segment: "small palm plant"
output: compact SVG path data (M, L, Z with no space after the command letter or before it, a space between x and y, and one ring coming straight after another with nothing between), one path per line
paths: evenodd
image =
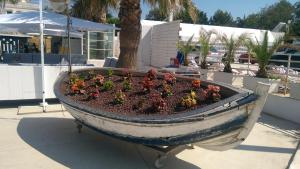
M246 42L248 38L248 34L244 33L242 34L236 38L235 39L233 35L230 36L230 38L225 35L225 34L220 37L220 41L223 43L225 50L225 54L223 58L222 57L222 62L223 62L225 66L223 71L228 73L232 73L231 63L235 62L234 61L235 54L239 47L243 46Z
M257 73L256 74L257 77L266 78L268 77L267 70L267 66L270 58L275 51L282 43L284 39L283 37L279 38L277 38L271 47L269 47L269 43L268 32L266 31L264 35L264 37L261 43L258 40L254 43L251 41L248 42L248 48L250 48L254 55L259 65L259 69Z
M212 35L217 34L213 31L207 31L203 29L201 29L199 35L200 52L201 56L202 56L201 63L200 65L202 69L206 69L208 68L207 65L206 59L209 54L209 53L211 46L210 46Z
M188 58L188 54L195 48L193 44L192 45L192 40L194 36L194 35L190 37L187 42L179 41L177 45L178 50L184 55L184 66L188 66L189 62Z

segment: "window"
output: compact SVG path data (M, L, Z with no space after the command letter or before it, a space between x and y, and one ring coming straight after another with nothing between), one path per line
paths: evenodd
M112 57L113 55L113 31L111 30L112 31L102 32L90 32L89 35L89 39L90 57L89 59L103 60L104 59L107 57Z

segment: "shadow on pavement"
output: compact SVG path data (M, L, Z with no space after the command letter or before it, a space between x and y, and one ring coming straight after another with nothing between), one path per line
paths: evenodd
M155 158L158 154L154 151L150 151L145 148L139 148L137 145L117 140L98 133L86 128L85 127L80 135L77 131L73 119L61 118L23 118L18 125L17 131L20 137L28 144L41 153L61 164L69 168L76 169L121 169L134 169L153 168L153 163ZM173 157L166 161L166 165L163 169L176 169L174 168L183 169L201 169L198 167L175 157Z

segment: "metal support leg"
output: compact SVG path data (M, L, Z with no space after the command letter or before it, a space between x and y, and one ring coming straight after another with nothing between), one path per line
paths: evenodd
M81 133L83 126L84 125L80 124L82 123L76 120L75 121L78 132L79 133Z
M186 149L192 149L194 148L192 144L188 145L187 145L169 146L162 147L156 146L146 146L159 152L159 154L154 163L154 166L159 169L160 168L164 167L164 162L168 157L173 156L174 156L180 153Z

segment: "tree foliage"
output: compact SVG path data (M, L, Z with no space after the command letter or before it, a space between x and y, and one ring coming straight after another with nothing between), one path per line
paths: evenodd
M190 37L187 42L179 41L177 45L178 50L184 55L184 65L187 66L188 66L189 62L188 58L188 54L195 48L192 42L194 35Z
M280 0L280 1L274 4L267 7L263 8L257 13L255 13L251 14L242 20L243 24L238 25L241 27L250 28L265 29L272 30L278 23L283 22L288 23L288 20L292 20L293 16L292 15L294 11L294 8L292 4L286 0Z
M166 20L166 19L168 16L162 13L159 8L153 8L153 10L152 8L146 16L145 19L148 20L162 21Z
M72 0L74 1L74 5L72 7L72 16L73 16L84 19L101 23L105 23L107 22L107 18L108 10L111 9L116 9L118 6L119 0Z
M298 2L294 5L295 10L294 12L293 21L293 22L291 26L292 29L290 30L293 32L291 32L293 35L300 36L300 1Z
M203 24L208 24L208 19L207 14L197 9L195 11L197 16L195 21L194 22L190 15L188 11L185 10L180 12L176 14L175 13L174 19L177 20L181 20L183 24L184 23L188 23ZM145 19L148 20L162 21L166 21L168 17L168 16L162 13L161 13L159 8L154 8L149 11L150 12L146 15Z
M212 35L218 34L216 32L212 31L207 31L203 29L201 29L199 33L199 42L198 42L200 46L200 53L202 57L201 63L201 67L202 69L206 69L208 68L207 64L206 59L209 54L210 48L211 50L211 45Z
M217 10L214 14L210 19L209 22L211 25L224 26L234 26L235 24L234 25L234 20L231 14L232 13L226 12L228 11Z
M253 53L259 65L259 69L257 73L258 78L259 77L266 78L267 76L267 72L266 68L268 64L269 60L277 48L282 44L283 40L283 38L279 38L275 40L275 41L271 47L269 47L269 44L268 31L266 31L263 38L262 42L260 42L256 40L256 42L248 41L246 46L247 46L249 50Z
M249 38L249 35L245 33L238 36L239 37L234 37L234 35L231 35L229 38L226 34L220 35L219 36L220 40L224 45L225 50L225 54L223 58L222 57L222 62L223 62L225 66L224 71L225 72L231 73L232 71L231 64L234 60L235 54L239 47L243 46Z

